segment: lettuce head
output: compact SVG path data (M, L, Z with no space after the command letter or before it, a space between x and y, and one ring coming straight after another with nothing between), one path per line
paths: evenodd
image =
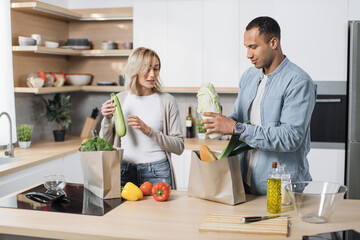
M199 113L208 112L221 113L221 109L220 100L219 96L215 90L214 86L210 83L205 83L203 84L202 84L197 94L198 101L198 105L197 112ZM223 135L219 133L213 133L208 136L212 139L215 139L220 137ZM202 117L205 118L207 117Z

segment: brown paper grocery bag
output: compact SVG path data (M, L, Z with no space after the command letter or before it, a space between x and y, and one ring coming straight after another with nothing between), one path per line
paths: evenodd
M246 201L246 197L239 163L237 156L231 157L210 162L205 162L200 160L198 152L192 151L188 190L188 195L191 196L213 201L219 202L232 205L235 205ZM215 156L219 154L214 152Z
M123 149L119 149L115 151L103 151L85 152L81 152L81 164L84 177L84 187L93 193L97 196L103 199L120 198L121 196L121 164L123 153Z

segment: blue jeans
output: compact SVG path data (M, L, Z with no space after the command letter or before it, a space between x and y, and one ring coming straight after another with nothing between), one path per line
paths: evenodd
M160 182L164 182L168 184L172 187L172 182L170 166L169 162L167 158L159 161L154 162L146 163L135 164L124 161L122 161L121 170L121 185L124 186L127 182L131 182L138 186L140 186L143 182L148 181L152 183L153 185Z

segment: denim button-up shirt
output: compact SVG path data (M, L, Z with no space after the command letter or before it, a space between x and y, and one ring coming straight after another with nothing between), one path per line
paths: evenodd
M315 105L316 97L316 86L308 74L285 57L281 64L268 77L260 107L261 122L263 126L255 126L244 122L249 120L249 108L256 95L257 89L262 77L262 69L250 68L243 74L239 83L238 97L235 103L233 111L229 117L238 122L243 122L246 130L240 135L240 139L253 148L261 150L259 159L256 166L253 170L251 177L251 194L265 195L267 191L267 179L271 171L272 166L272 162L282 163L286 165L285 169L290 172L292 181L312 180L307 159L307 155L310 149L310 122L313 109ZM246 153L239 155L244 182L246 178Z

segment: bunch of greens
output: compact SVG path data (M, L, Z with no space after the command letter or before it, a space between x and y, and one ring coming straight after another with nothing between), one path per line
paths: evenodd
M22 124L17 127L17 131L18 141L27 142L25 141L30 141L31 139L33 128L33 126L32 125Z
M115 151L116 149L106 140L97 136L95 137L90 139L81 145L81 150L82 152L99 151Z

